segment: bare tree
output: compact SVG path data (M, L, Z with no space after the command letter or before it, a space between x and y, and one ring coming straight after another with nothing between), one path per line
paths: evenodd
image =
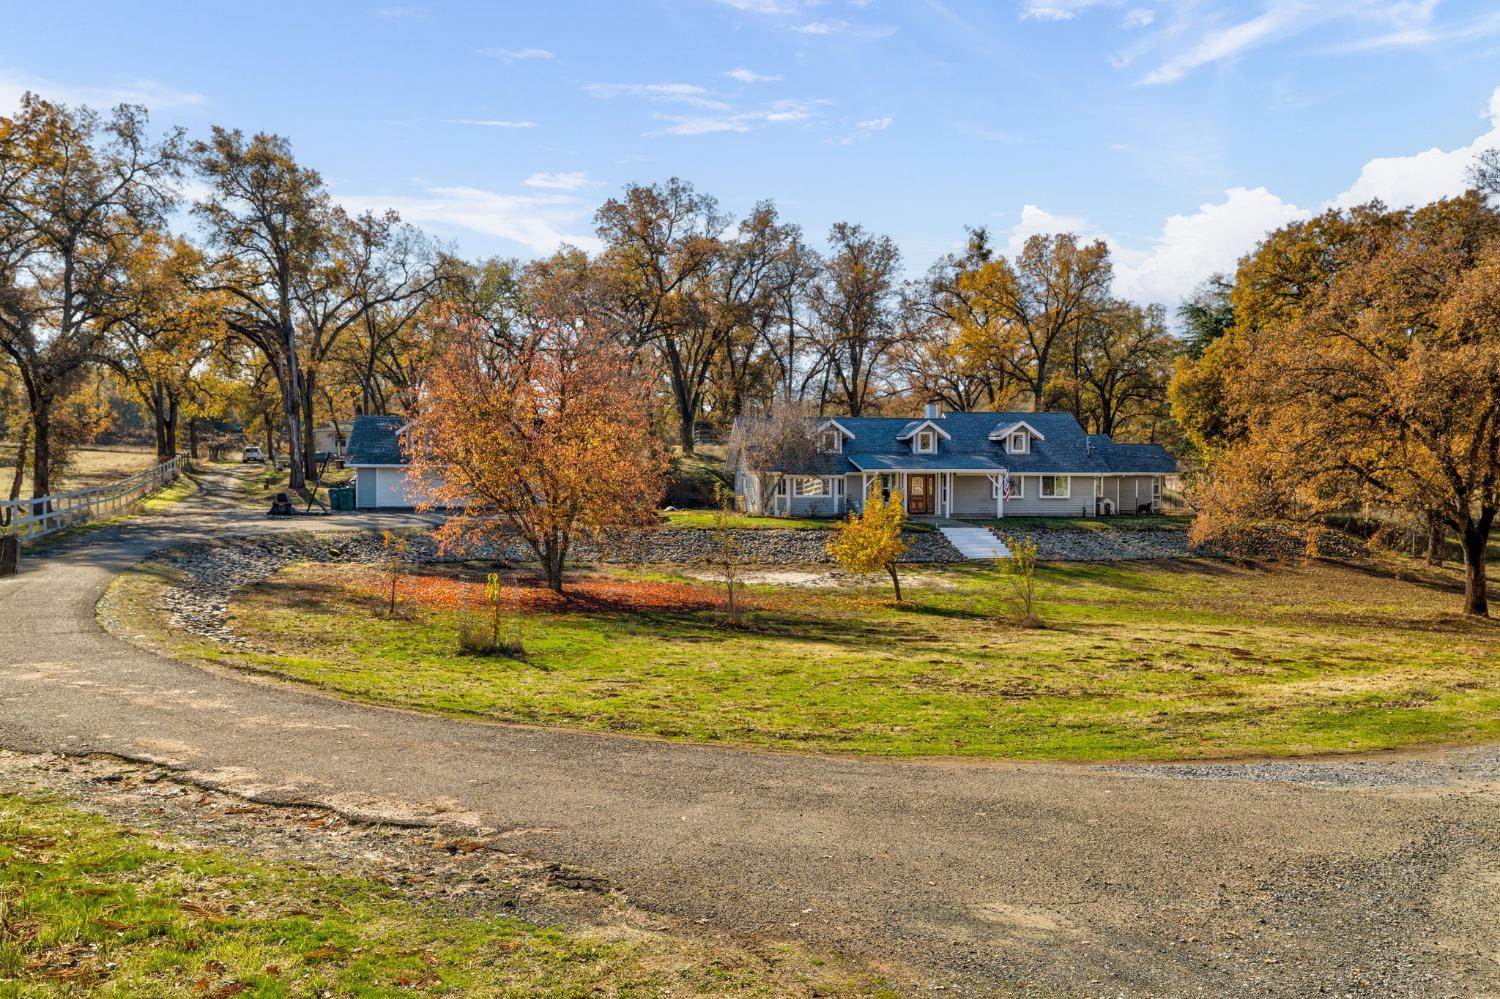
M763 515L782 480L789 474L810 471L819 460L816 420L805 403L784 397L776 400L761 414L743 415L736 421L729 443L727 460L730 466L745 477L742 483L748 513Z
M721 238L729 222L710 195L698 193L691 184L673 177L662 185L629 185L621 197L608 200L595 214L596 230L606 246L602 261L612 278L618 315L637 347L648 347L656 353L668 377L679 424L679 441L686 454L694 451L694 432L704 393L704 387L721 342L695 288L708 279L721 258Z
M816 320L816 338L841 408L853 417L861 415L873 399L878 379L883 375L890 350L901 340L896 283L901 253L891 238L868 233L861 225L840 222L833 226L828 237L833 251L811 288L810 305Z

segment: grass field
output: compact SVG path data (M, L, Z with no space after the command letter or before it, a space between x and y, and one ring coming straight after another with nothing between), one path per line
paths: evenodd
M1135 516L1126 515L1109 517L1057 517L1017 516L1000 519L984 519L964 518L969 522L982 526L997 528L1003 533L1017 534L1051 530L1081 530L1098 531L1121 530L1159 530L1186 531L1191 525L1192 517L1169 515Z
M267 999L328 996L386 997L427 996L555 997L616 996L890 996L878 981L784 947L783 962L749 960L729 943L696 941L660 931L541 927L458 900L407 901L386 881L311 867L272 863L134 832L118 823L35 797L0 795L0 997L20 999L188 997Z
M729 525L736 529L833 530L839 526L843 517L786 517L735 515L730 518ZM692 528L697 529L706 529L715 527L716 510L710 509L665 510L661 514L666 529ZM930 532L933 528L931 524L908 521L905 526L906 530L918 533Z
M1039 574L1041 630L1018 629L1007 622L1004 584L987 565L921 569L906 574L907 603L893 605L887 586L824 578L817 587L766 584L753 587L754 612L746 628L725 627L711 585L662 574L583 577L626 591L557 605L508 589L503 605L519 624L526 652L521 660L464 656L457 651L458 603L480 599L483 587L430 577L408 578L403 612L384 616L380 580L368 568L299 566L241 594L232 604L233 625L272 651L237 654L163 635L169 649L289 678L358 699L466 717L588 728L706 742L901 756L940 755L1025 759L1172 759L1344 752L1500 737L1500 625L1457 617L1452 571L1403 580L1376 569L1327 564L1254 568L1210 561L1045 566ZM121 581L121 595L141 608L130 628L145 627L154 580L138 575Z
M53 490L59 492L105 485L151 467L157 462L154 448L122 448L84 448L79 450L68 468L53 482ZM14 470L15 448L12 443L0 443L0 489L8 489ZM31 480L29 466L23 479L21 496L26 497L31 495Z
M762 517L735 515L730 518L730 525L738 529L830 530L837 526L838 520L830 518ZM663 526L668 529L685 528L711 528L715 526L716 511L710 508L662 511Z

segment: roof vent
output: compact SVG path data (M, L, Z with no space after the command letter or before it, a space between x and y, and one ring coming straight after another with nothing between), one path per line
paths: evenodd
M929 419L938 419L943 417L940 404L936 402L928 402L924 408L924 418Z

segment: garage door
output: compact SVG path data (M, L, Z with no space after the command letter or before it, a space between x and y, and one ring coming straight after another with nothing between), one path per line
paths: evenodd
M375 506L380 507L407 507L413 505L413 500L406 495L406 470L391 468L381 468L376 470Z

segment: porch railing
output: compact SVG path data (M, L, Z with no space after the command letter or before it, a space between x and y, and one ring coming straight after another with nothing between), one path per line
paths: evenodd
M23 541L37 539L77 525L126 512L147 496L159 490L177 478L188 465L187 456L179 456L134 475L102 486L13 501L0 501L0 534L14 534Z

